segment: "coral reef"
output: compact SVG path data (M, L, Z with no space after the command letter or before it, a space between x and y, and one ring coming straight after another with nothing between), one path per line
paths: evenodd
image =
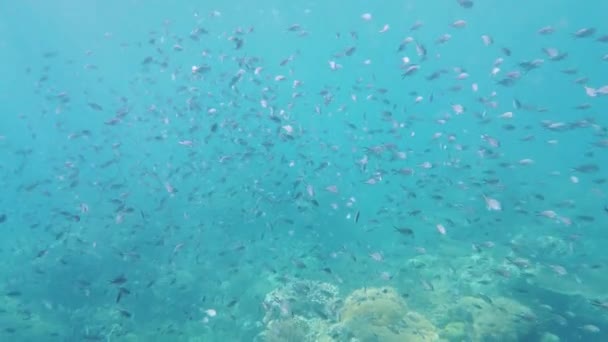
M532 310L511 299L500 297L474 296L462 296L443 302L441 306L429 308L424 315L412 309L394 287L364 288L355 290L342 301L338 296L338 290L331 284L298 280L283 287L274 290L267 295L263 305L267 310L264 322L265 330L257 336L256 341L271 342L286 341L313 342L353 342L376 341L390 342L413 341L482 341L486 342L499 341L503 342L524 340L535 334L534 328L538 325L539 320Z
M337 289L330 284L298 281L283 288L276 289L267 295L263 305L267 310L264 321L266 329L258 336L258 340L266 342L285 341L322 341L326 342L357 341L437 341L438 337L435 327L423 316L408 309L403 299L394 289L389 287L360 289L353 292L343 301L337 297ZM286 309L279 303L288 303L291 309ZM302 284L306 286L307 291L301 291ZM306 309L313 311L307 313Z
M491 303L481 298L467 296L460 299L441 315L436 317L438 321L446 322L440 333L442 337L450 341L454 340L493 341L501 342L520 341L531 333L537 319L534 313L528 308L511 299L499 297L493 299ZM454 321L455 317L460 320Z
M272 320L268 323L267 328L262 339L266 342L301 341L306 341L310 331L310 326L305 318L297 316L276 320Z
M328 283L297 279L289 282L284 286L276 289L267 294L262 304L266 312L263 320L264 324L278 318L287 317L298 315L307 318L320 318L326 320L330 320L335 319L341 300L338 296L338 288Z
M358 289L346 298L340 314L340 320L337 327L333 327L334 330L340 330L339 341L385 341L389 342L396 341L438 341L438 335L433 324L421 315L408 309L404 300L392 287Z
M329 329L329 322L318 318L306 318L299 316L294 316L275 320L271 320L266 326L266 329L258 336L257 340L265 342L319 342L323 341L330 342L334 340L325 334Z
M335 322L342 301L339 297L337 287L328 283L306 280L294 279L283 286L273 290L266 295L262 305L265 310L263 321L266 329L256 337L256 341L272 342L285 341L303 342L332 341L326 334L329 330L329 325Z

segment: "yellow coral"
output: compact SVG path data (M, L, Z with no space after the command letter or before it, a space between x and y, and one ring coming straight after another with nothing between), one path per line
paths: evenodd
M438 336L434 327L426 318L419 314L408 310L404 301L394 289L389 287L378 288L358 289L345 299L340 318L341 334L359 341L373 340L391 342L414 341L438 341Z
M386 287L384 288L379 288L359 289L354 291L345 301L341 313L341 321L348 321L357 318L359 319L364 317L374 324L381 325L390 323L401 318L406 311L406 306L403 300L393 288Z

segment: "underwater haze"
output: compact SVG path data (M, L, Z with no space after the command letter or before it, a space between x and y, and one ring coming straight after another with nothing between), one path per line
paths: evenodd
M1 1L0 7L0 341L150 342L409 342L608 341L608 20L608 1L534 0L251 1L69 0L43 1Z

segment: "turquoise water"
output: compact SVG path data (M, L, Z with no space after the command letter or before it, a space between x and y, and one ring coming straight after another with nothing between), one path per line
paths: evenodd
M474 0L471 7L466 1L243 1L239 2L85 1L9 1L0 4L0 233L0 341L608 341L608 257L604 251L608 238L608 25L603 18L608 2Z

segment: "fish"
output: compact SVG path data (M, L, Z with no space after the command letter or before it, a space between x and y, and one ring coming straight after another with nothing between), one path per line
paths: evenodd
M48 249L43 249L41 250L37 253L35 258L38 259L43 257L44 256L48 253Z
M586 38L591 36L595 34L596 33L596 29L592 27L588 28L584 28L580 29L573 33L573 36L576 38Z
M491 305L493 304L493 303L492 299L488 296L482 293L478 293L478 296L487 303Z
M411 229L407 227L401 227L393 226L394 230L399 233L403 235L410 236L412 236L414 233L415 232Z
M90 102L89 101L88 105L90 108L96 111L103 111L103 107L100 105L96 103Z
M581 326L578 328L585 332L590 333L598 333L600 332L600 328L595 325L591 324L588 324Z
M538 30L537 33L541 35L547 35L552 34L555 32L555 28L551 26L545 26Z
M428 291L435 291L434 286L430 281L426 280L420 280L420 282L423 288Z
M471 0L457 0L457 3L462 7L466 9L471 9L474 5L473 1Z
M120 285L124 284L129 280L123 275L125 274L120 274L122 275L117 276L108 282L115 285Z
M127 295L131 293L129 290L123 287L120 287L118 291L117 298L116 296L115 303L119 303L123 295Z
M490 211L500 211L502 210L502 206L500 202L496 199L488 197L485 195L483 195L483 197L485 201L487 210Z
M573 168L575 171L583 173L594 173L599 171L599 165L595 164L583 164Z
M608 301L603 301L595 299L590 301L592 305L605 310L608 310Z
M122 317L129 318L133 317L132 316L132 315L129 311L122 309L118 309L118 311Z

